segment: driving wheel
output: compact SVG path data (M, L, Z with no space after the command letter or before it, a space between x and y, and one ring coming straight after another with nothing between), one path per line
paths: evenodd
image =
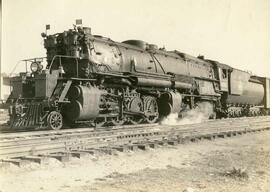
M142 100L138 97L133 97L135 98L132 98L129 104L129 110L132 112L139 113L143 113L143 104ZM132 124L137 125L135 124L140 124L143 120L143 116L139 114L134 114L129 117L129 122Z
M148 97L144 97L143 102L144 100L144 111L146 118L145 116L145 121L148 123L155 123L157 120L159 116L158 109L158 105L156 99L154 97L146 96Z

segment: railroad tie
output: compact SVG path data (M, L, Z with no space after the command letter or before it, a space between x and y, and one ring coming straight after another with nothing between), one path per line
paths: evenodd
M222 133L218 133L217 136L219 138L226 138L227 136L228 135L224 132L220 132Z
M146 144L137 144L138 148L142 150L148 150L150 147L148 143L144 143Z
M47 156L53 158L54 158L62 162L68 162L70 159L70 154L68 153L58 153L54 154L51 154Z
M102 148L98 148L97 150L102 153L104 154L113 155L117 155L117 150L109 147L100 147Z
M203 136L203 138L209 140L213 140L214 138L214 136L210 134L208 135Z
M152 148L157 148L158 147L158 143L156 142L151 142L150 144L149 142L149 147Z
M40 164L43 164L48 162L48 158L45 156L23 156L25 157L21 157L20 159L33 162Z
M85 157L90 154L88 153L90 152L83 151L71 151L70 153L72 157L81 158Z
M196 136L198 137L190 137L190 141L193 142L198 142L203 138L200 136Z
M94 149L79 149L81 150L72 151L75 153L85 153L89 155L99 155L100 153L98 150Z
M162 141L157 141L157 144L161 146L167 146L168 144L167 140L160 140Z
M115 147L112 148L120 152L127 152L129 149L130 148L126 145L123 145Z
M30 162L25 160L19 159L2 159L4 160L0 160L4 163L10 164L10 163L15 165L19 167L23 167L24 166L28 163Z
M139 150L137 145L131 144L129 144L127 145L129 150L134 151L134 152Z
M177 145L178 144L178 140L171 140L167 142L169 143L167 144L172 145Z

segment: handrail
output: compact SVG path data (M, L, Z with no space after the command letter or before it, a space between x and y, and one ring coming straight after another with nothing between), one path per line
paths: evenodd
M44 59L48 57L35 57L37 58L32 58L21 60L22 61L32 61L32 60L36 61L38 59L42 59L43 62L43 58Z
M60 58L60 66L62 66L61 59L62 58L72 58L76 60L76 75L78 78L78 57L73 56L59 55L55 55L52 60L48 68L49 71L51 71L51 68L53 63L56 58Z
M62 66L61 62L61 58L72 58L76 60L76 75L78 78L79 74L78 76L79 71L78 66L79 68L78 63L78 57L73 56L59 55L55 55L52 60L49 66L49 67L46 68L49 69L50 72L53 63L56 58L60 58L60 66ZM43 62L44 59L48 57L37 57L35 58L24 59L19 61L18 61L14 68L13 69L9 74L10 77L14 72L18 66L20 62L25 62L25 66L26 70L25 72L27 72L27 62L34 62L38 60L41 60Z
M37 58L32 58L21 60L18 61L12 70L9 74L9 76L13 76L11 75L15 73L13 72L17 69L18 65L22 62L25 62L25 72L28 72L27 67L27 62L30 61L34 62L38 60L38 59L42 59L43 62L43 59L47 58L45 57L35 57Z

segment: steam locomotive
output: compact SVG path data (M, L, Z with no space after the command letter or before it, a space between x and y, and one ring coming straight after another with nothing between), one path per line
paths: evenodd
M139 40L128 40L120 43L101 36L92 35L91 28L79 26L73 28L63 32L50 35L42 33L44 40L44 46L47 51L47 57L28 59L24 60L26 67L30 66L31 71L21 72L18 77L11 77L12 91L7 101L9 108L10 119L9 124L13 129L28 128L42 128L46 127L56 130L66 126L91 125L99 127L113 125L147 123L153 123L172 113L176 113L180 116L186 112L195 108L201 103L207 103L213 107L214 111L208 118L236 117L245 116L270 115L270 79L252 75L247 72L236 69L216 61L206 59L202 56L194 57L176 50L168 51L155 45ZM47 67L42 68L45 62Z

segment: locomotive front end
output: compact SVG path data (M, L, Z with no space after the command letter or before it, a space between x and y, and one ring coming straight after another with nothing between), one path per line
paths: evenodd
M11 93L7 101L9 108L10 121L9 122L11 127L16 129L20 128L39 127L44 123L43 119L45 114L44 112L44 108L49 107L50 104L49 99L51 96L56 85L58 76L56 73L50 74L47 69L43 70L43 62L45 58L35 58L31 59L23 60L25 62L26 70L25 72L21 73L17 76L11 77ZM30 66L31 71L27 70Z

